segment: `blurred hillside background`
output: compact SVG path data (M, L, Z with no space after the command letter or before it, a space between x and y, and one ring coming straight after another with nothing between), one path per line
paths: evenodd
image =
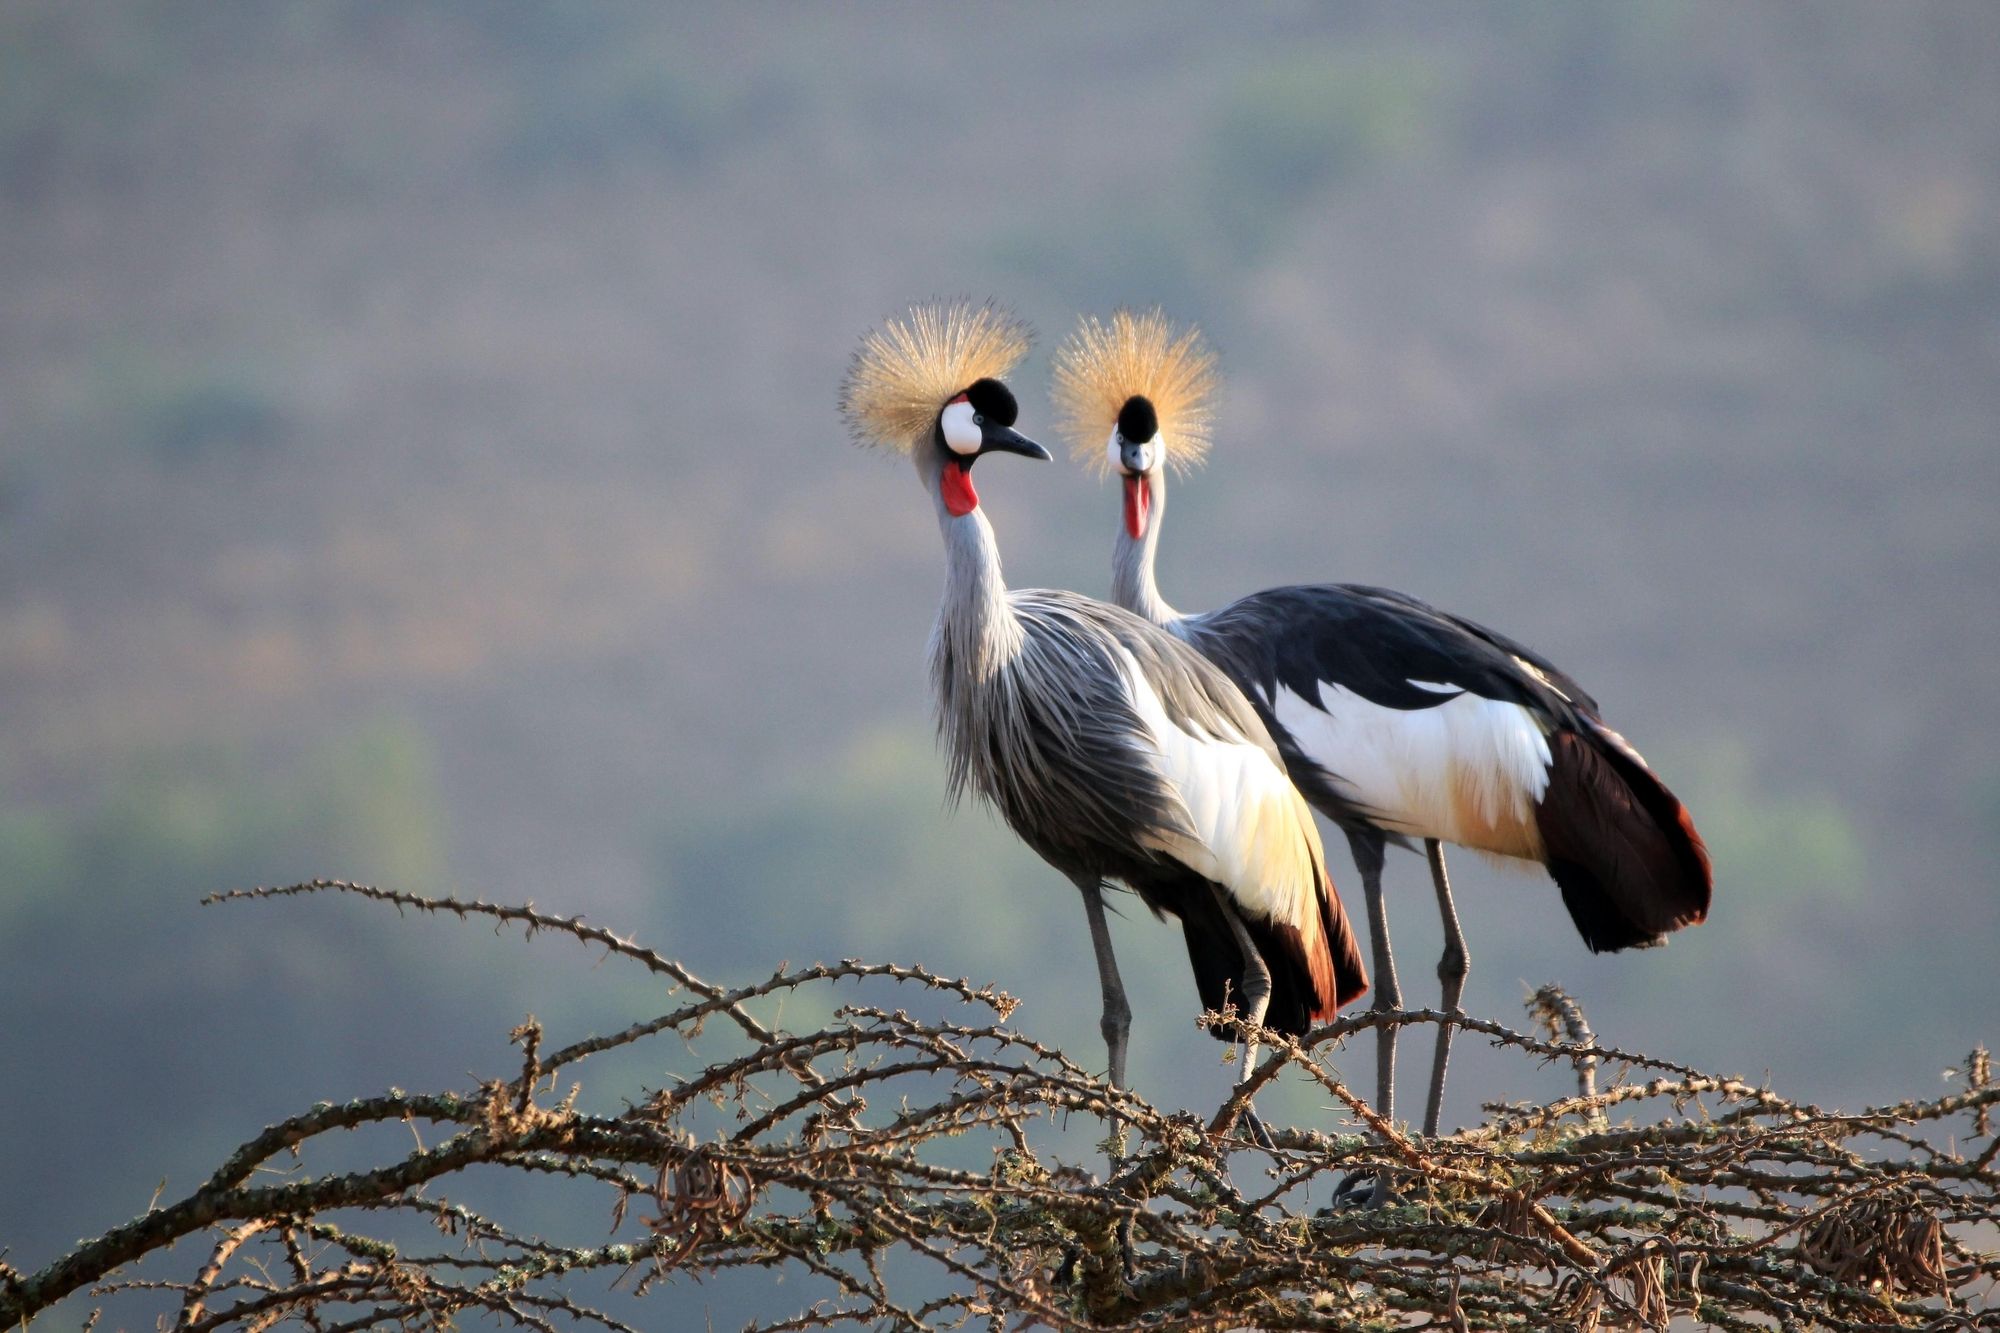
M0 1244L22 1268L178 1192L267 1120L325 1100L511 1068L504 1033L528 1009L567 1032L623 1024L659 996L572 951L325 903L197 909L206 891L326 875L581 911L725 981L841 955L917 961L1027 996L1016 1022L1096 1063L1096 990L1075 893L978 811L944 812L921 656L941 575L933 517L905 469L845 444L834 395L859 332L914 297L994 293L1039 325L1043 345L1018 378L1025 430L1050 440L1045 354L1080 311L1157 302L1208 330L1228 373L1212 466L1176 491L1162 585L1190 610L1278 581L1344 579L1401 587L1533 643L1584 681L1693 808L1718 867L1713 922L1640 956L1590 958L1546 879L1457 858L1475 1012L1516 1021L1526 983L1567 984L1607 1040L1847 1104L1922 1093L2000 1018L2000 763L1991 701L2000 693L2000 11L1989 4L1323 6L741 7L70 3L0 1L0 731ZM981 487L1016 583L1106 591L1117 495L1067 464L997 464ZM1178 931L1131 912L1117 930L1137 1008L1132 1078L1161 1101L1210 1106L1230 1076L1200 1035ZM1388 873L1406 991L1428 1004L1438 928L1420 858L1396 856ZM1481 1100L1559 1091L1464 1041L1446 1123L1471 1121ZM1313 1123L1332 1115L1295 1088L1266 1110ZM1417 1105L1427 1049L1406 1054L1405 1105Z

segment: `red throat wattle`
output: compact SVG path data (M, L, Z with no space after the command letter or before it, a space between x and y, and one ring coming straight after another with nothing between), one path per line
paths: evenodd
M1127 476L1124 480L1124 520L1127 532L1135 540L1142 539L1146 531L1150 501L1150 484L1144 476Z
M941 494L948 513L955 517L965 516L978 507L978 498L972 484L969 469L956 461L949 461L944 466L940 486Z

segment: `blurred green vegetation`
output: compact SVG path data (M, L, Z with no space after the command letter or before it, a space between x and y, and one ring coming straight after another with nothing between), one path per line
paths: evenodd
M410 886L438 886L443 869L442 814L428 748L420 732L401 722L379 720L357 728L274 773L239 753L201 748L144 757L118 772L92 800L46 806L9 802L0 817L0 957L31 947L37 928L57 918L91 916L106 929L145 925L162 902L185 906L218 889L291 881L326 874Z
M64 1109L36 1123L64 1145L58 1154L13 1164L11 1206L43 1226L9 1237L26 1253L141 1209L157 1184L170 1195L186 1188L257 1126L316 1101L422 1080L441 1085L494 1057L507 1063L506 1028L531 1011L566 1033L602 1025L604 1012L630 1016L661 990L630 970L607 971L579 986L590 962L569 957L559 985L546 974L546 955L579 950L560 941L536 942L352 901L296 900L201 909L199 900L214 891L332 877L447 894L445 817L429 739L412 722L385 716L276 761L225 748L189 747L135 758L93 795L50 803L0 799L0 1014L7 1015L9 1080L60 1087ZM92 1189L74 1183L87 1160Z
M184 358L161 349L134 346L121 341L100 351L87 398L72 411L68 431L94 447L95 452L166 466L186 465L204 459L242 460L281 449L294 427L282 403L255 367L239 362Z
M906 960L935 959L944 940L978 940L981 952L1002 961L1029 958L1056 914L1074 926L1062 881L979 807L950 814L941 809L942 767L926 734L888 728L864 735L824 767L799 776L749 807L736 804L708 811L681 809L657 841L665 930L639 933L724 975L761 975L789 954L793 962L851 957ZM1023 899L1045 888L1048 914L1023 909ZM997 966L981 980L1010 971Z
M120 28L113 40L83 41L70 27L43 14L26 13L10 17L0 13L0 190L25 199L59 172L111 173L136 165L139 131L170 73L156 45Z
M505 172L517 174L591 174L651 165L678 170L696 169L793 114L798 103L791 83L772 77L730 78L694 67L682 52L608 42L588 46L568 62L529 64L520 76L513 106L499 128L494 163Z
M0 1012L8 1015L11 1077L61 1083L70 1160L20 1164L21 1207L47 1212L137 1208L162 1174L182 1184L219 1146L290 1101L352 1092L355 1071L381 1059L381 1033L392 1023L432 1033L453 983L504 1014L496 988L465 985L473 970L407 923L304 905L204 911L199 899L216 890L339 874L436 889L443 865L442 818L428 747L419 731L392 719L357 728L278 765L219 748L190 747L135 760L91 796L46 804L8 798L0 809ZM86 1142L113 1195L70 1198L67 1183ZM133 1089L172 1087L176 1118L130 1115Z
M1221 81L1191 169L1160 171L1147 189L1109 204L1095 197L1049 213L1045 222L1012 228L990 238L976 260L1033 281L1085 308L1158 305L1184 314L1224 307L1234 265L1264 257L1292 232L1315 197L1332 184L1423 158L1448 138L1457 109L1446 57L1389 46L1274 50L1242 72Z
M1759 772L1749 747L1738 741L1721 739L1672 763L1672 787L1695 816L1714 863L1718 902L1716 919L1747 944L1772 939L1797 926L1802 915L1862 901L1868 881L1868 861L1853 818L1833 796L1822 792L1775 789Z
M1116 209L1104 215L1065 215L1059 224L1013 228L990 240L979 261L1061 293L1082 309L1101 310L1123 305L1142 309L1157 305L1187 319L1213 307L1217 271L1206 236L1188 210L1169 201L1156 208Z
M1452 114L1448 80L1436 57L1392 50L1356 51L1302 51L1261 63L1241 76L1225 92L1214 121L1205 176L1213 212L1229 241L1245 254L1260 254L1284 232L1298 211L1318 190L1359 173L1409 160L1429 150Z
M276 446L287 428L282 412L267 394L241 378L198 375L156 388L156 396L142 404L136 415L135 444L166 462L181 462L208 455L260 452Z
M1972 817L1991 850L2000 854L2000 769L1987 774L1974 784L1970 803Z
M1654 0L1646 4L1592 5L1560 0L1525 0L1480 11L1494 48L1507 52L1506 77L1468 79L1458 111L1459 147L1475 153L1509 140L1558 141L1592 134L1620 122L1671 115L1685 125L1714 125L1736 112L1736 90L1713 74L1713 62L1693 45L1699 29L1695 7L1680 0Z

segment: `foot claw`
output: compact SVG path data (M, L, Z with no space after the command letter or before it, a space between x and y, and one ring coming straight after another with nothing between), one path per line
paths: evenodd
M1247 1138L1257 1146L1269 1152L1279 1151L1277 1145L1253 1107L1245 1106L1239 1118L1239 1125Z

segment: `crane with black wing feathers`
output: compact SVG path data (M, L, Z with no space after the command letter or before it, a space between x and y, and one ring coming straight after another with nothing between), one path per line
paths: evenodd
M1113 551L1113 600L1201 650L1243 687L1268 727L1295 782L1313 805L1342 828L1362 876L1371 930L1378 1008L1401 1007L1380 880L1387 845L1423 841L1443 924L1446 945L1438 967L1445 1013L1457 1014L1470 961L1445 870L1443 842L1542 864L1554 878L1578 932L1593 952L1643 947L1707 916L1713 886L1707 852L1686 810L1631 745L1603 722L1596 702L1559 668L1504 635L1396 592L1352 583L1268 588L1207 614L1183 615L1159 596L1154 567L1166 497L1166 469L1194 466L1206 454L1216 365L1194 329L1176 329L1158 310L1083 321L1057 354L1057 403L1075 454L1122 479L1122 519ZM1427 1136L1438 1131L1452 1032L1448 1021L1438 1031L1424 1125ZM1394 1117L1395 1027L1378 1031L1378 1109Z

